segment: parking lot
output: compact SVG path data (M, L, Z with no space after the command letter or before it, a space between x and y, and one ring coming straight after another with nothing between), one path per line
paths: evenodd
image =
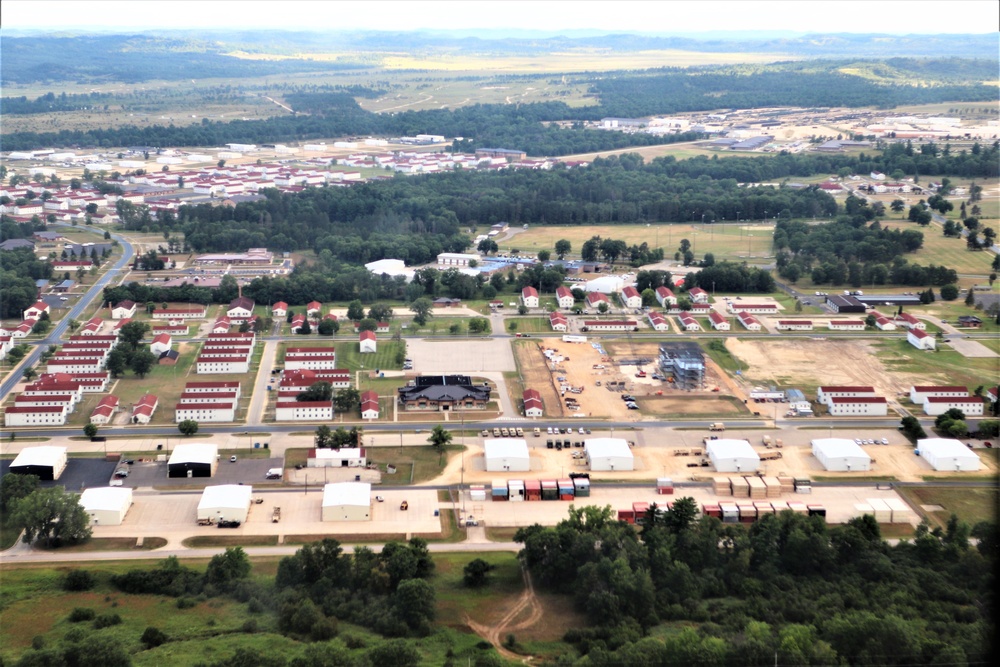
M122 480L124 486L135 488L148 487L184 487L229 484L253 484L263 482L268 469L283 467L283 458L239 458L234 464L225 457L218 462L216 474L211 477L171 478L167 477L167 463L144 460L129 466L130 475ZM103 485L108 484L106 479Z
M63 486L67 491L79 492L87 488L108 486L116 467L116 463L94 458L70 458L64 471L58 480L41 482L41 487ZM0 464L0 477L9 473L9 468L13 460L2 460Z

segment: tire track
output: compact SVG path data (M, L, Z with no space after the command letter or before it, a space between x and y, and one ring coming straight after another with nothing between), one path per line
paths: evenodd
M538 600L534 590L530 575L522 563L522 577L525 585L525 589L518 601L495 625L491 626L482 625L473 621L466 615L465 621L470 628L494 646L503 657L509 660L517 660L528 664L534 656L521 656L504 647L501 641L501 637L519 630L523 630L532 627L541 620L543 613L542 607ZM530 608L530 612L527 618L515 624L512 623L524 610Z

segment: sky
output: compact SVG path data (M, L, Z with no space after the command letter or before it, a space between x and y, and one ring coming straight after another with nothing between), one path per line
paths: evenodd
M693 33L708 31L789 31L797 33L830 32L909 34L993 33L1000 24L1000 4L994 0L836 0L694 0L598 0L446 0L401 1L397 0L89 0L3 0L3 29L91 30L215 28L274 28L294 30L366 29L399 31L423 29L446 30L491 29L539 30L549 32L573 30L597 30L602 32Z

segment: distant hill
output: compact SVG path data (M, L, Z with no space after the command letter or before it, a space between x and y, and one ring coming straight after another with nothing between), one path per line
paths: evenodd
M0 83L24 83L70 81L87 82L168 80L217 77L239 78L294 72L378 67L381 53L532 55L579 50L622 54L637 51L676 50L697 52L764 53L791 58L883 59L890 58L948 58L983 59L993 64L989 79L996 79L1000 34L938 35L834 34L785 35L749 33L709 33L699 36L615 34L533 35L523 32L511 35L485 30L478 33L388 32L312 32L196 30L159 33L156 37L140 34L46 33L6 35L0 44L0 59L3 63ZM253 54L283 56L282 60L241 59L227 54L237 51ZM309 54L348 53L338 60L310 61Z

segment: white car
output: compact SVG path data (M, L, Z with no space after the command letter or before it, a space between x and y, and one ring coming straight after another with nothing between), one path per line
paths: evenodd
M553 434L553 428L551 427L547 427L547 433L549 434Z
M884 445L888 445L889 443L888 439L883 437L881 440L881 444Z
M857 438L853 441L858 445L860 445L864 444L862 440Z
M578 429L578 433L580 434L584 434L585 432L583 427L581 427Z
M376 497L375 495L375 500L378 502L384 502L384 497L379 495L377 495Z

